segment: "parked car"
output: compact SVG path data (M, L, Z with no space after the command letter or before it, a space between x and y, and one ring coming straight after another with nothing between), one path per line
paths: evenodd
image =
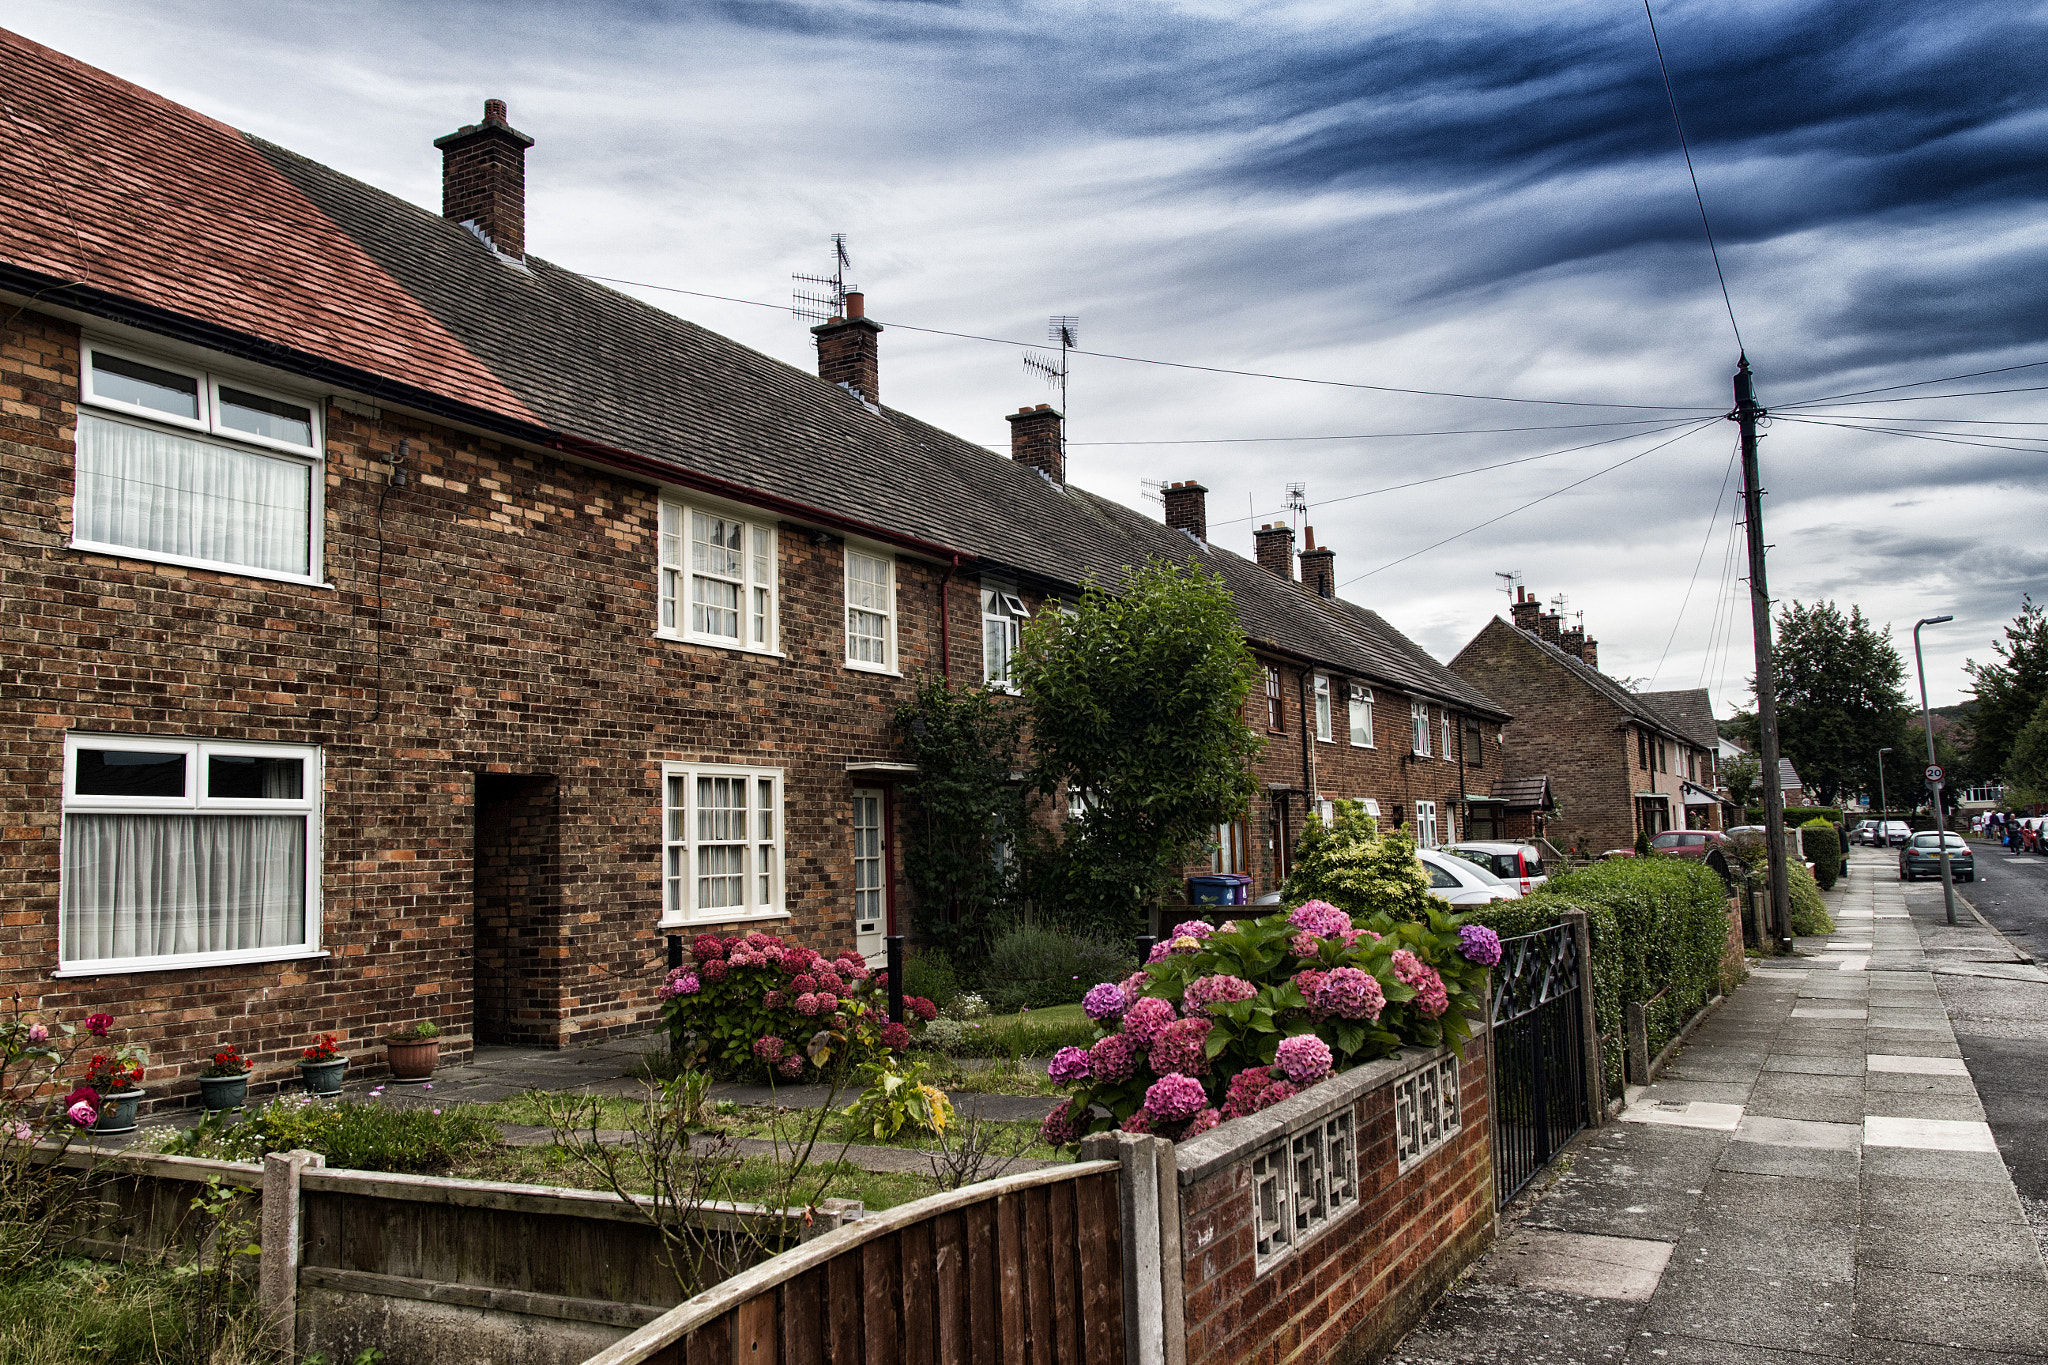
M1464 858L1434 849L1418 849L1417 856L1430 880L1430 893L1454 906L1483 904L1496 901L1519 899L1521 892L1489 871Z
M1655 850L1666 855L1704 860L1716 849L1725 849L1729 838L1719 831L1705 830L1671 830L1659 834L1650 839L1650 846Z
M1540 853L1536 847L1527 843L1479 841L1458 843L1444 846L1441 851L1461 857L1490 872L1525 895L1547 882L1548 876Z
M1974 858L1968 843L1961 835L1953 833L1942 834L1930 831L1914 835L1901 849L1899 856L1899 880L1910 881L1922 876L1940 876L1941 851L1945 840L1951 876L1955 881L1974 881Z
M1874 846L1886 846L1901 847L1906 845L1915 837L1910 825L1902 821L1879 821L1879 827L1873 842Z

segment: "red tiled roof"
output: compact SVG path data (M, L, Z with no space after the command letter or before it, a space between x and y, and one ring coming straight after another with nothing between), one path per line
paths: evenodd
M12 127L0 141L0 257L13 263L433 390L518 420L537 421L526 405L341 229L302 195L241 132L11 32L0 30L0 105Z

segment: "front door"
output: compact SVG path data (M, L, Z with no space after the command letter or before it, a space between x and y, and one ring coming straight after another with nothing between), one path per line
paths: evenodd
M884 960L888 913L888 888L884 793L878 789L856 789L853 793L854 864L854 909L856 948L871 965Z

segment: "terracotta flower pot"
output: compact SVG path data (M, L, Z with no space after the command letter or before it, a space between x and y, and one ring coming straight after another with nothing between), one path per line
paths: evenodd
M199 1081L204 1109L210 1113L240 1108L245 1098L249 1075L245 1074L228 1076L200 1076Z
M299 1068L308 1091L317 1096L332 1096L340 1094L343 1076L347 1063L347 1058L338 1058L325 1062L300 1062Z
M387 1040L387 1053L391 1076L394 1082L426 1081L433 1075L438 1060L438 1039L424 1039L407 1041Z

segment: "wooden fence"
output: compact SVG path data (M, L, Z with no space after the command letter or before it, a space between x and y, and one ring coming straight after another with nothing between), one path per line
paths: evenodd
M1123 1365L1126 1359L1123 1224L1118 1162L1096 1160L1022 1174L926 1198L855 1222L753 1268L696 1297L589 1359L587 1365L1051 1365Z

